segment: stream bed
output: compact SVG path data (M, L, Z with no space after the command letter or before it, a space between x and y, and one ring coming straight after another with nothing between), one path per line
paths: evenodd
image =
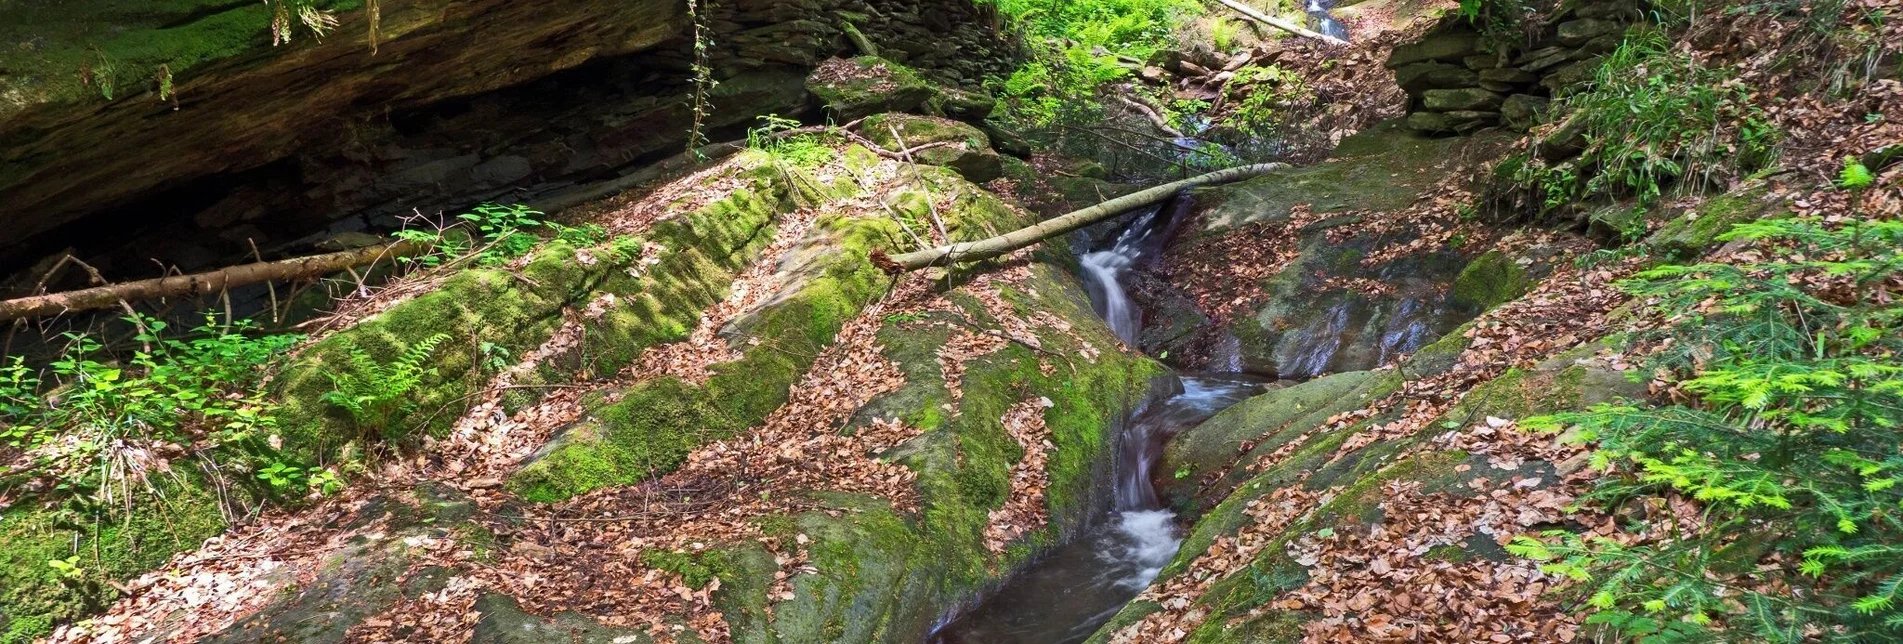
M1077 538L1046 553L973 606L939 627L927 639L928 644L1068 644L1084 641L1148 585L1176 553L1182 539L1175 514L1161 505L1151 480L1166 439L1261 391L1261 381L1234 373L1176 374L1176 392L1139 408L1121 428L1109 511ZM1141 331L1142 312L1131 302L1120 279L1131 269L1154 258L1166 243L1178 216L1187 210L1186 198L1141 212L1107 246L1081 256L1081 272L1097 312L1120 338L1131 344Z

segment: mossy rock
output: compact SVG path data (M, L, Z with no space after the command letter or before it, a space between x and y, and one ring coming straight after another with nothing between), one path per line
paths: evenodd
M740 186L724 197L673 220L657 224L647 237L662 249L638 278L626 270L636 258L619 256L605 245L581 250L556 240L541 248L518 273L502 269L471 269L453 275L433 290L321 340L303 353L273 383L280 429L288 454L314 462L329 460L351 442L403 442L446 431L475 391L493 375L479 368L478 348L485 342L515 357L535 350L555 332L564 309L581 306L606 294L613 301L573 356L560 356L547 363L560 373L538 374L543 381L577 373L609 374L632 361L644 347L685 337L703 310L724 298L728 282L769 242L775 217L793 204L782 175L756 160L741 160ZM360 351L376 364L390 366L413 347L439 333L450 337L429 355L430 372L413 390L401 393L414 404L387 426L363 427L322 397L337 388L333 377L348 370L367 376L352 354ZM536 395L531 391L510 400L515 407L528 403Z
M1531 289L1533 283L1524 267L1520 266L1515 259L1500 251L1490 251L1468 264L1454 281L1449 299L1457 306L1464 307L1477 312L1484 311L1521 296Z
M1405 231L1330 239L1331 230L1351 225L1358 220L1344 217L1320 222L1295 233L1304 239L1298 259L1258 285L1257 299L1262 302L1249 317L1233 320L1229 330L1236 337L1243 371L1275 378L1299 380L1326 374L1375 368L1422 348L1479 312L1452 304L1446 293L1464 265L1459 253L1447 248L1426 248L1369 267L1361 259L1380 248L1414 239L1415 232ZM1338 286L1338 280L1371 279L1390 287L1375 293Z
M1285 220L1294 206L1306 203L1312 212L1325 214L1358 210L1393 211L1409 206L1428 189L1443 182L1461 158L1486 157L1488 152L1512 142L1506 133L1485 133L1459 138L1429 138L1407 130L1398 120L1385 122L1343 139L1328 162L1283 169L1244 182L1197 191L1198 198L1211 205L1205 216L1209 230L1228 228L1252 222Z
M860 128L868 139L881 147L895 151L911 149L929 145L934 146L914 153L913 158L920 163L951 168L973 183L984 183L1004 175L1002 156L991 149L990 140L984 132L966 123L942 118L894 113L883 113L865 119Z
M485 594L476 601L474 609L480 616L469 644L540 644L548 642L562 642L574 644L651 644L653 640L641 629L607 627L592 619L576 613L566 612L549 617L531 614L522 610L514 598L497 594Z
M1171 505L1193 513L1200 498L1202 503L1214 503L1241 482L1247 473L1231 470L1232 464L1250 461L1253 456L1272 451L1321 425L1328 417L1366 405L1386 387L1377 372L1363 371L1329 375L1252 397L1171 438L1166 446L1161 468L1168 480L1160 483L1159 492Z
M729 437L759 423L786 400L790 388L834 338L837 332L885 287L889 278L869 260L872 250L904 235L893 220L830 214L822 217L805 239L783 260L783 292L765 299L770 304L731 323L722 336L743 353L737 361L715 366L708 382L698 386L671 378L654 379L626 390L618 404L595 410L538 452L512 478L511 487L531 501L553 502L605 486L635 482L675 470L692 450L710 441ZM930 198L938 200L938 213L949 234L959 240L977 239L1021 225L1021 214L947 170L921 166L917 183L892 195L895 209L928 221Z
M699 579L712 574L723 582L714 596L738 642L889 642L922 640L946 607L967 599L1072 530L1107 500L1094 497L1110 457L1117 420L1163 370L1155 363L1135 354L1105 353L1092 363L1075 357L1082 346L1067 334L1048 329L1038 331L1038 341L1050 351L1074 357L1047 375L1038 364L1049 357L1016 344L966 365L958 400L951 399L935 356L951 336L950 319L930 313L922 319L889 319L878 335L884 354L906 374L906 385L876 399L855 414L845 432L877 419L897 418L924 431L920 436L882 456L918 471L922 509L915 515L896 514L885 500L860 495L812 492L809 501L820 510L759 519L765 530L781 538L805 535L814 571L791 579L795 598L773 604L769 617L766 593L778 568L756 542L740 542L690 556L668 553L647 558L663 567ZM1024 453L1001 422L1005 411L1027 399L1050 398L1043 418L1051 432L1049 507L1051 523L998 556L985 549L982 536L990 511L1004 503L1010 492L1011 469ZM1022 290L1008 289L1003 298L1021 311L1046 311L1070 323L1073 331L1097 347L1113 346L1114 338L1090 312L1081 285L1065 271L1039 263ZM960 315L978 324L993 324L977 301L953 290Z
M818 97L831 117L838 122L848 122L883 112L914 112L935 95L936 89L913 70L886 59L870 56L849 59L837 58L822 62L808 78L806 85L809 92Z
M1764 182L1755 182L1746 186L1712 198L1701 205L1666 222L1645 241L1646 245L1669 261L1691 261L1715 247L1719 236L1729 231L1736 225L1753 221L1782 210L1781 202L1767 197L1768 187Z
M204 483L201 475L181 470L178 478L155 474L152 481L164 502L141 492L139 511L129 516L93 516L56 507L50 508L19 505L0 512L0 587L0 644L26 644L48 634L58 624L69 623L103 609L121 594L113 587L167 561L173 554L193 548L227 528L217 494ZM72 578L64 578L49 562L73 558L79 572Z
M981 124L997 110L998 100L987 92L948 87L941 87L931 102L936 111L944 116L972 124Z
M321 563L315 580L300 587L286 586L285 592L246 618L203 640L203 644L238 644L256 642L297 642L303 644L327 644L349 642L348 631L370 617L382 614L402 601L441 590L455 573L445 568L429 567L411 571L423 550L413 545L427 539L449 538L455 526L464 524L474 512L474 505L465 495L442 484L427 484L407 494L391 494L371 499L347 528L381 524L383 529L359 536Z

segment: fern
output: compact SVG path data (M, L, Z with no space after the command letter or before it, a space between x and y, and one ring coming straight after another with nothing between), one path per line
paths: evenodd
M329 373L335 389L323 395L321 400L347 413L361 430L389 433L404 419L416 411L417 403L410 395L425 379L438 375L437 370L426 364L440 346L452 338L447 334L438 333L419 341L388 364L381 363L356 344L346 344L343 355L349 366Z
M1663 328L1633 335L1635 342L1672 347L1653 358L1654 373L1667 374L1695 403L1655 408L1607 405L1529 422L1548 431L1572 426L1576 440L1595 443L1594 466L1614 469L1586 499L1611 508L1631 499L1675 493L1702 505L1707 526L1700 534L1670 536L1632 546L1558 533L1514 543L1509 551L1588 585L1596 623L1643 641L1894 641L1903 637L1903 539L1903 488L1896 485L1903 463L1903 391L1902 334L1903 222L1787 219L1741 224L1722 238L1756 241L1771 259L1748 265L1705 264L1654 268L1621 286L1674 316ZM1638 526L1654 536L1670 526Z

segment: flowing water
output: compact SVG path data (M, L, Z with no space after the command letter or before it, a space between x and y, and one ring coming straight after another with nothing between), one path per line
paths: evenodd
M1046 554L979 603L933 632L929 644L1066 644L1083 641L1141 591L1174 556L1181 540L1174 514L1161 506L1150 478L1167 438L1260 391L1258 383L1233 374L1178 375L1178 392L1141 409L1124 424L1115 467L1114 488L1108 515L1078 538ZM1174 217L1188 209L1185 202L1143 212L1126 227L1109 247L1080 257L1087 287L1097 310L1119 337L1133 344L1141 330L1141 311L1131 302L1119 279L1129 270L1155 254L1167 240Z

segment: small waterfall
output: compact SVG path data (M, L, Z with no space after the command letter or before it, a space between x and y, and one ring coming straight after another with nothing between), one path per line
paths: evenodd
M1151 480L1167 438L1260 391L1258 383L1226 376L1180 376L1180 392L1144 407L1123 425L1108 516L1105 521L1076 540L1051 551L967 612L936 629L927 641L933 644L1066 644L1083 641L1153 580L1175 555L1181 540L1174 513L1162 507ZM1148 210L1136 217L1108 247L1080 256L1083 276L1095 308L1119 338L1133 345L1141 330L1142 312L1131 302L1120 278L1160 249L1191 204L1181 197L1164 207Z
M1307 0L1306 9L1308 15L1314 26L1314 30L1324 35L1345 41L1348 40L1348 33L1344 26L1334 19L1331 14L1332 0Z
M1141 325L1141 314L1130 300L1120 281L1122 274L1133 266L1142 258L1162 207L1158 206L1145 211L1121 232L1109 248L1088 253L1080 257L1080 264L1096 311L1106 322L1113 332L1127 344L1135 346Z

